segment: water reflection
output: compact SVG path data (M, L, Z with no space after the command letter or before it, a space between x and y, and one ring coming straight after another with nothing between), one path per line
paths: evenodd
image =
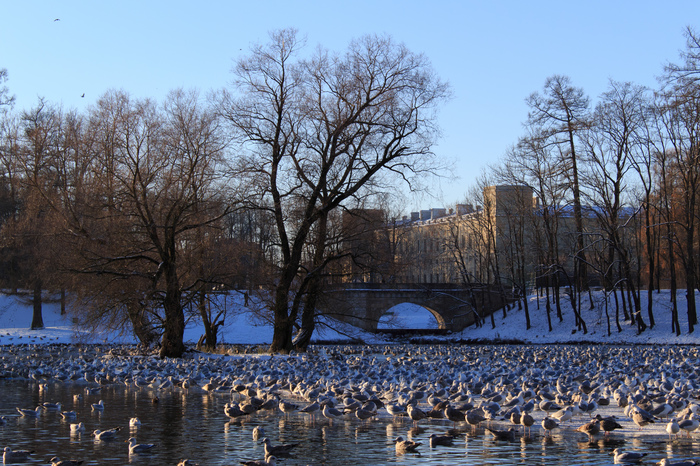
M612 463L611 451L616 448L649 452L648 463L655 462L664 457L687 458L699 455L700 443L694 438L670 439L666 436L650 437L635 432L615 433L606 438L600 437L591 442L567 428L545 437L539 429L525 436L520 428L513 442L495 441L480 428L476 430L462 423L453 429L453 422L445 420L422 421L418 427L400 418L394 420L387 416L364 421L353 418L329 420L322 417L298 413L283 415L273 411L260 411L250 416L229 420L222 411L228 395L169 390L158 392L145 388L129 388L123 385L108 385L97 393L88 393L85 387L77 384L50 384L40 390L37 381L0 381L0 414L10 417L5 426L0 427L0 445L20 449L36 450L34 463L46 464L52 456L85 460L85 465L106 464L175 464L186 457L200 464L214 465L235 464L244 459L262 459L264 452L262 443L253 440L252 431L257 426L263 427L273 444L300 443L298 449L282 465L313 464L337 465L360 464L487 464L608 465ZM19 417L15 406L30 408L45 401L65 403L78 413L76 421L65 421L58 412L46 412L37 418ZM416 454L397 455L393 441L399 436L422 444ZM131 435L140 443L156 443L152 452L130 455L126 441ZM455 436L453 446L428 447L431 433ZM107 430L118 426L122 428L114 440L96 440L91 433L96 429ZM71 432L70 423L81 421L86 425L86 432ZM91 411L91 404L104 399L105 412ZM137 415L143 424L137 428L129 427L129 419ZM158 403L151 402L155 394L160 398Z

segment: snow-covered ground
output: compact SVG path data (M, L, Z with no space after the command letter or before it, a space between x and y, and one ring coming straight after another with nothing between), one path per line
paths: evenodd
M678 305L681 335L676 337L671 328L671 303L669 291L653 292L655 327L637 335L637 326L623 320L620 312L621 333L616 330L614 300L607 305L611 332L608 336L608 323L602 291L594 293L594 306L592 310L587 295L582 306L582 316L588 326L586 334L576 328L572 309L567 298L562 299L563 320L559 321L553 309L551 316L553 330L549 332L544 300L531 297L529 301L531 329L526 330L525 312L516 308L508 311L505 320L500 310L494 315L495 329L489 318L481 328L470 327L461 332L435 339L456 340L519 341L533 343L555 343L578 342L664 344L700 344L700 330L688 333L686 291L678 292ZM130 343L136 341L128 333L111 331L90 332L80 328L70 311L62 317L58 302L49 301L43 305L44 329L31 331L32 303L28 296L0 294L0 344L41 343ZM220 333L220 342L232 344L266 344L272 340L272 327L248 311L241 301L234 312L230 312ZM406 304L392 308L390 318L382 319L379 328L434 328L438 325L428 310L411 304ZM387 343L386 336L370 334L346 325L333 323L332 328L320 325L314 337L314 341L346 341L350 338L358 338L367 343ZM185 334L185 342L196 342L203 333L202 324L192 320L188 325ZM645 323L650 324L646 305L647 293L642 292L642 316Z

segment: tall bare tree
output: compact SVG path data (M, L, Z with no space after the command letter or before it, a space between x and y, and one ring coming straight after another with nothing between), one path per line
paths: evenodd
M93 277L100 276L110 280L91 295L102 295L115 307L125 308L137 332L146 310L151 310L162 324L161 357L180 357L184 351L183 335L185 324L183 303L188 297L184 293L195 288L184 279L198 279L184 273L184 253L196 239L195 231L205 229L219 221L229 210L229 193L223 177L225 141L221 136L216 115L203 107L196 92L172 91L161 108L149 100L135 100L120 92L108 92L91 111L89 128L84 136L88 149L78 156L79 164L65 159L76 154L58 154L53 165L59 168L57 177L69 181L52 185L62 191L58 197L43 196L53 211L61 214L67 232L73 235L76 249L80 251L80 259L70 264L74 272ZM83 164L89 164L89 170L75 170ZM114 294L107 297L105 290L112 290ZM117 282L122 286L107 286Z
M645 109L644 88L627 83L611 82L609 88L603 95L595 110L592 129L585 140L586 159L589 167L585 181L589 189L586 190L588 204L594 207L592 212L597 218L607 249L607 263L604 273L605 282L609 290L618 281L624 281L626 288L630 290L633 299L632 310L639 334L647 328L641 315L641 305L636 291L637 281L633 271L632 263L635 259L627 231L631 228L633 216L637 214L634 208L635 198L629 186L629 173L633 168L639 134L644 128ZM616 280L612 279L617 262L624 275Z
M666 171L667 175L677 175L677 179L680 183L681 207L678 211L677 224L684 232L681 246L684 250L680 257L684 266L688 303L688 317L689 331L693 333L694 327L698 322L697 311L694 296L700 280L698 279L697 242L700 201L700 36L689 27L686 31L686 50L680 55L684 63L667 65L665 70L663 95L664 101L662 108L663 126L669 150L667 155L671 157L671 171Z
M275 321L271 352L286 352L292 350L292 337L300 309L293 305L294 286L306 273L303 268L304 252L311 239L310 234L317 223L345 203L371 194L394 184L397 179L411 180L413 175L428 169L424 162L432 158L431 148L437 134L433 119L435 107L447 96L448 87L436 78L425 57L413 53L386 37L368 36L351 43L345 55L335 55L320 48L307 62L295 59L303 43L294 29L273 32L269 45L254 47L251 56L238 62L234 71L239 94L224 93L220 110L228 118L247 151L246 162L240 171L247 176L250 186L256 186L261 200L271 199L279 243L279 268L272 292Z
M542 93L536 92L530 95L526 101L530 109L528 116L528 126L537 127L544 144L556 146L567 169L566 173L569 177L572 196L574 216L576 227L576 245L574 271L576 287L579 292L587 286L584 229L581 199L581 184L579 178L579 155L577 151L577 139L580 132L586 129L589 124L589 99L581 88L574 87L569 77L560 75L554 75L546 79Z

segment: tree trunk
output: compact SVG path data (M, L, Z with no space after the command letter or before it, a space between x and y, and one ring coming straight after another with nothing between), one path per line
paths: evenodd
M164 329L160 353L161 358L180 358L184 353L186 348L183 341L184 335L185 322L184 313L181 302L181 293L176 269L174 264L168 264L164 266L164 275L166 282L166 292L164 300Z
M156 341L157 335L153 330L145 314L145 309L143 305L136 301L131 301L126 304L127 313L130 321L131 321L134 333L142 345L149 347Z
M41 279L37 278L34 282L33 293L33 313L31 325L31 330L39 329L43 329L44 327L42 311L42 283Z
M293 326L293 322L289 322L289 290L291 286L291 280L283 275L275 290L275 296L273 305L274 319L273 337L269 351L272 353L289 353L293 347L292 340Z
M207 312L206 292L203 288L198 293L198 300L197 304L200 316L201 316L205 332L205 339L204 341L205 347L211 350L215 349L218 343L217 333L218 333L219 324L211 321L209 312Z
M301 328L294 342L294 346L297 351L306 351L313 335L315 327L315 314L316 304L321 291L321 281L320 277L315 277L309 285L308 287L301 319Z

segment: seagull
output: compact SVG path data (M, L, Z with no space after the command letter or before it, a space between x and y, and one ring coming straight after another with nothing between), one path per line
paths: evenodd
M56 403L44 402L42 406L48 411L60 411L61 409L61 404L60 402Z
M643 410L640 408L635 408L633 411L631 416L634 423L641 429L642 427L651 423L655 423L654 418L648 412Z
M693 431L697 430L700 425L700 419L696 414L692 414L689 418L681 420L678 424L681 429L686 431L689 438Z
M396 451L398 453L409 453L416 452L417 448L422 444L420 443L409 440L405 440L400 436L394 440Z
M24 417L37 417L40 415L42 408L41 406L37 406L36 409L26 409L17 407L16 410Z
M264 438L265 434L264 430L261 426L257 426L253 428L252 436L254 441L258 441L260 438Z
M137 444L135 438L131 437L125 442L129 443L129 454L146 452L157 446L154 444Z
M130 419L129 423L130 427L135 428L137 428L142 425L138 417L134 417Z
M56 456L55 456L49 460L52 466L78 466L82 464L84 462L81 460L78 461L74 460L61 460Z
M464 417L466 422L472 426L472 430L478 426L482 422L487 419L482 414L481 410L477 409L474 409L467 411Z
M293 412L298 410L299 406L293 403L287 402L283 400L281 400L278 405L281 412L282 411L285 415Z
M388 414L390 414L394 419L398 416L404 416L407 414L405 408L398 404L390 403L385 405L385 408Z
M289 456L292 449L296 448L299 444L298 443L292 444L284 444L273 446L270 442L269 438L265 437L263 440L264 449L266 458L270 456L280 457L281 456Z
M71 433L75 433L84 432L85 430L85 428L82 422L78 422L80 423L74 423L70 424L70 427Z
M408 405L407 408L407 413L410 418L414 421L414 424L416 424L421 420L427 417L427 415L424 411L419 408L412 405Z
M696 466L699 464L697 461L690 459L692 460L684 460L676 462L672 462L666 458L662 458L659 462L655 463L660 466Z
M593 436L599 433L601 429L600 422L597 418L575 429L575 431L580 432L587 434L589 438L589 442L593 442Z
M355 411L355 415L358 419L363 420L369 419L377 415L377 412L360 408Z
M431 449L437 446L452 446L453 444L454 437L450 435L439 435L434 433L429 436L429 444Z
M84 98L85 97L85 93L82 93L81 98Z
M121 428L122 427L118 427L104 431L96 430L93 431L93 437L94 435L97 440L107 440L115 438L117 433Z
M224 412L228 418L234 419L238 417L248 414L242 411L237 403L226 403L224 407Z
M77 414L76 412L72 410L73 411L63 411L59 414L61 415L63 419L70 420L72 420L77 418Z
M614 416L609 416L604 418L597 414L596 419L600 422L600 426L603 431L606 437L610 431L611 432L616 429L624 428L617 421Z
M22 450L18 450L14 451L9 447L4 447L3 459L3 463L21 462L27 460L28 458L35 451Z
M456 422L463 422L465 419L465 413L449 405L447 405L444 410L444 417L453 422L453 427L456 427Z
M648 453L632 452L624 452L617 448L610 454L614 454L614 463L639 463Z
M515 440L515 428L512 427L507 430L501 430L491 429L487 427L485 430L490 433L491 433L495 440L504 441L510 441Z
M313 416L316 412L320 410L320 404L316 401L312 403L299 410L300 412L312 415Z
M521 425L523 425L523 434L525 431L526 428L529 436L531 426L533 425L535 421L533 417L533 416L528 413L523 413L521 416Z
M335 408L331 407L325 404L322 410L322 415L328 419L332 421L334 418L338 418L344 414L339 410Z
M672 418L667 424L665 429L668 434L669 434L669 438L673 437L677 437L677 436L680 431L680 427L676 419L677 418Z
M60 21L60 18L57 18L52 21L56 22Z
M569 420L573 417L573 409L570 405L552 414L552 417L556 418L560 423L563 423Z
M545 435L550 435L551 431L554 429L559 427L559 426L558 422L554 419L549 417L545 417L542 421L541 424L543 428L545 431Z
M92 411L103 411L104 409L104 405L103 400L99 400L99 402L98 403L94 403L91 405L92 409Z

